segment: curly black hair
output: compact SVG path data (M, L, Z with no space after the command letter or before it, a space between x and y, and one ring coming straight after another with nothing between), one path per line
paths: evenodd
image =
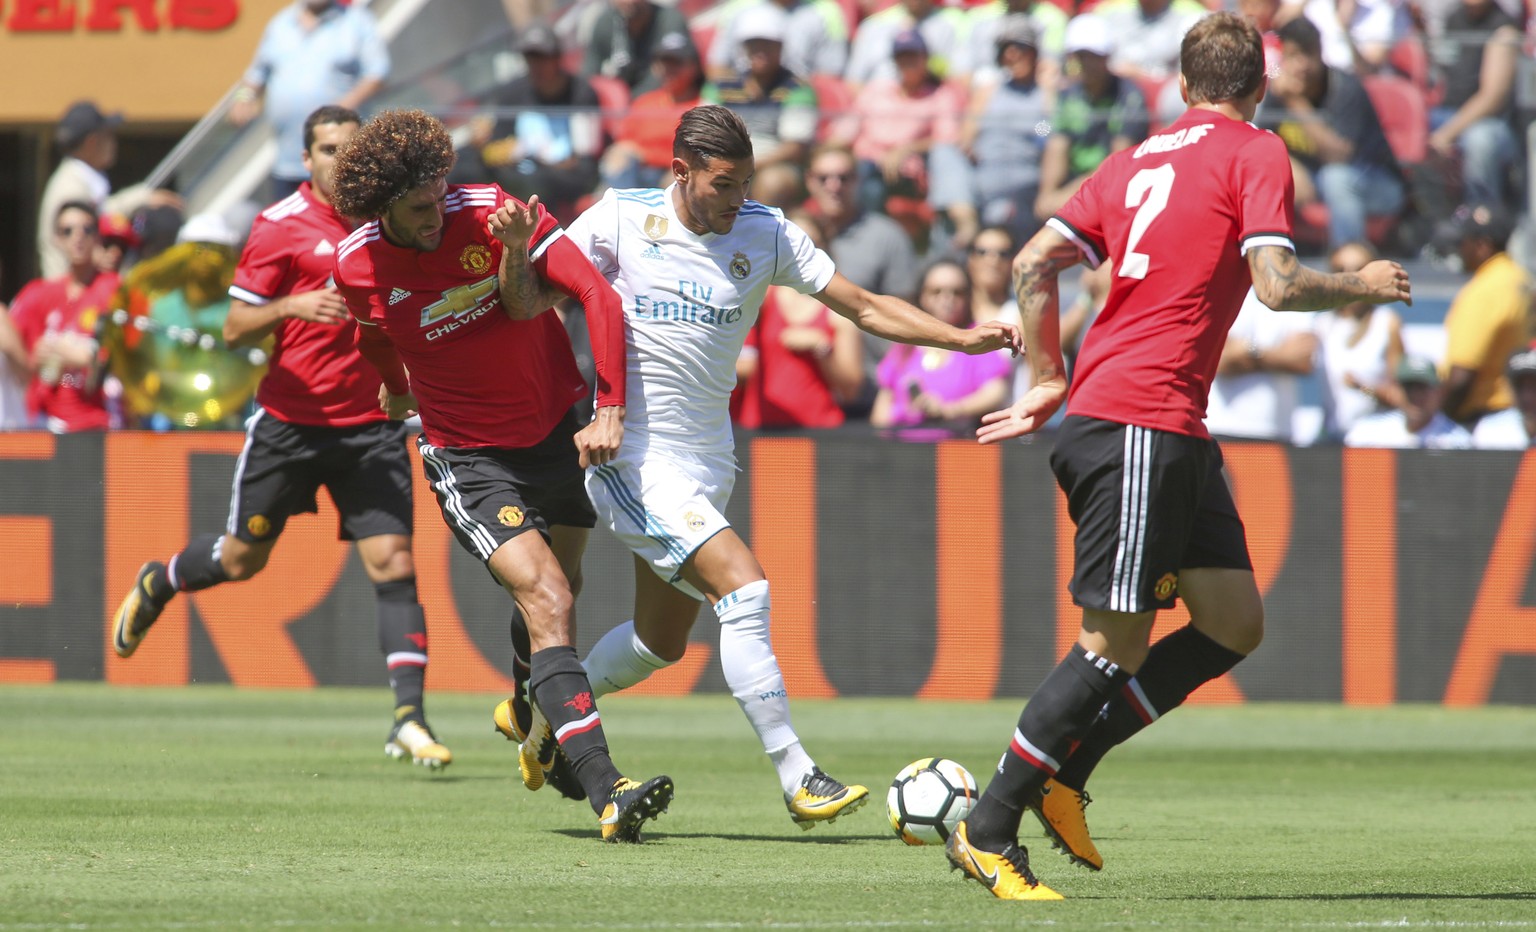
M449 133L438 119L421 110L392 110L383 112L367 122L338 150L333 175L333 204L339 213L356 219L370 220L382 217L394 203L410 191L445 178L453 167L456 157Z

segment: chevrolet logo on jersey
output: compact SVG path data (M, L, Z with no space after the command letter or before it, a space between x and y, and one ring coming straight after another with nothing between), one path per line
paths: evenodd
M492 275L468 285L464 285L442 292L442 299L423 308L420 327L426 328L449 317L460 318L473 311L489 297L498 292L498 279L496 275Z

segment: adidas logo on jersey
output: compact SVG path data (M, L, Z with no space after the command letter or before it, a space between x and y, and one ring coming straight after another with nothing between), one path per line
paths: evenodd
M321 256L334 254L336 250L334 244L326 240L322 239L316 245L313 251L313 255Z
M411 296L411 292L400 288L394 288L391 293L388 300L388 305L393 306L407 299Z
M645 250L641 252L640 257L653 260L664 260L665 257L658 244L652 243Z

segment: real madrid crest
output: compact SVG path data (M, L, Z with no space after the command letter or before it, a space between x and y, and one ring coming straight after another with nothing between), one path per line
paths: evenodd
M646 237L652 240L659 240L666 234L669 224L667 219L659 215L651 214L646 217L643 228Z
M750 273L751 269L751 262L745 253L738 251L732 255L729 267L731 275L735 278L739 280L745 279Z
M473 244L465 247L460 256L461 265L466 271L477 274L482 273L489 269L491 264L491 253L487 247L477 244Z
M706 523L704 518L696 512L689 511L684 514L684 521L686 525L691 531L698 532L704 529Z

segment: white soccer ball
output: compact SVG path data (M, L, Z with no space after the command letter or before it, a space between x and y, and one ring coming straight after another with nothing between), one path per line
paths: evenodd
M897 775L888 791L887 804L889 821L897 836L908 845L943 844L958 823L970 813L978 797L978 786L972 774L957 762L943 758L925 758L907 765Z

